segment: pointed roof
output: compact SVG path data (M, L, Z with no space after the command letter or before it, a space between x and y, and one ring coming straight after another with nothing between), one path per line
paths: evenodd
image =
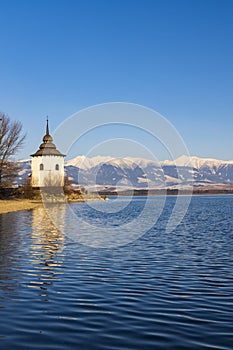
M46 125L46 133L43 138L43 142L40 146L38 151L31 155L32 157L37 156L50 156L50 155L66 157L61 152L57 150L55 144L53 143L53 139L51 135L49 133L48 117L47 116Z
M49 135L49 130L48 121L48 117L47 115L46 124L46 135Z

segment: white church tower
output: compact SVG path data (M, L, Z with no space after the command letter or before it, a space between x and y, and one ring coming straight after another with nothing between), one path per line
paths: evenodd
M57 150L55 144L53 143L53 139L49 133L48 120L47 118L46 127L46 133L43 138L43 142L40 146L38 151L32 155L31 172L31 185L33 188L50 187L59 187L64 186L64 155Z

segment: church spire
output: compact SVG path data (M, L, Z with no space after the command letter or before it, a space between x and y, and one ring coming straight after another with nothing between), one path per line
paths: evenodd
M55 144L53 143L53 139L49 132L49 130L48 115L46 118L46 132L43 138L43 142L40 146L38 151L30 156L33 156L31 157L40 156L60 156L64 157L64 156L61 152L57 150Z
M48 137L49 134L49 130L48 121L48 117L47 115L46 124L46 134Z
M48 121L48 117L47 115L46 122L46 133L44 137L43 138L44 143L51 143L53 142L53 138L52 137L49 133L49 126Z

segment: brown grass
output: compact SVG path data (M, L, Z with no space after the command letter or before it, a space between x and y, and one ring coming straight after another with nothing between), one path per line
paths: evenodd
M24 210L28 210L33 209L43 204L39 201L24 199L15 199L13 200L0 200L0 214L7 213L15 211Z

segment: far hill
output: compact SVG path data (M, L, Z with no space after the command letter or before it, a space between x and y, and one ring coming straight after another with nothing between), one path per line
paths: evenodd
M118 188L123 190L130 189L146 189L147 187L155 189L161 189L168 188L172 190L177 189L187 189L191 186L199 190L207 186L212 190L217 189L231 188L233 185L233 161L224 161L222 160L183 156L175 160L166 160L161 162L140 158L118 158L98 156L99 157L90 158L83 156L79 156L65 162L65 168L66 175L74 186L82 186L94 190L109 190ZM17 162L21 169L17 181L18 184L22 184L24 178L30 174L30 160L26 160Z

